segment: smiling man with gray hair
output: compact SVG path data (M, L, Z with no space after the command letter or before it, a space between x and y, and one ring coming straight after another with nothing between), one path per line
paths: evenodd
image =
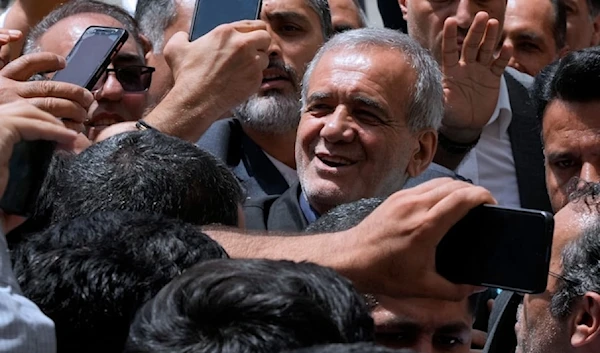
M278 198L269 198L246 204L247 228L287 231L298 231L335 206L369 197L386 197L403 188L410 177L417 177L430 166L437 146L437 133L443 114L443 97L440 71L436 62L424 49L406 35L391 30L370 28L348 31L336 36L323 46L308 67L303 82L301 118L296 140L296 159L299 182Z

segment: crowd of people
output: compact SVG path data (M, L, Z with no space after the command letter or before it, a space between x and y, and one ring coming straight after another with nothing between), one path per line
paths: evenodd
M139 0L121 7L94 0L47 1L15 0L0 19L0 195L29 193L11 188L10 157L22 141L50 140L57 144L29 213L0 212L0 351L5 352L262 353L441 352L600 352L600 121L595 122L600 100L600 0L377 0L386 28L372 28L363 8L365 0L262 0L259 18L224 24L192 42L188 41L196 0ZM547 288L543 293L527 294L451 282L436 271L436 248L448 230L472 209L485 203L554 213L554 231ZM129 36L92 90L52 79L53 74L69 65L65 58L88 26L119 27Z

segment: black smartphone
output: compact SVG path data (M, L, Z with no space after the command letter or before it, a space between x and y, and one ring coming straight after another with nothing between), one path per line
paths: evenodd
M37 140L39 141L22 141L15 145L9 164L9 180L4 194L0 200L0 209L7 213L25 216L30 216L33 211L38 195L49 166L55 147L55 143L51 141ZM129 36L126 30L119 28L93 26L87 28L66 58L67 64L65 69L58 71L51 80L76 84L89 90L93 88L110 63L111 59L118 51Z
M553 216L548 212L488 205L483 205L473 209L462 219L443 237L436 250L436 270L451 282L505 289L525 293L542 293L546 288L550 261L554 223Z
M101 76L105 71L111 60L126 41L128 37L128 33L125 29L108 27L91 26L86 29L66 58L66 67L55 74L51 80L72 83L90 90L94 87Z
M209 32L219 25L244 20L253 20L258 19L260 15L262 0L197 0L195 6L194 14L190 32L189 40L193 41Z

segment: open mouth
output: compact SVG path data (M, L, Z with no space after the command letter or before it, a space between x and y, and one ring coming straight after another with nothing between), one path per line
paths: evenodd
M336 156L324 155L317 155L316 157L324 164L330 167L335 168L345 167L350 166L355 164L356 162L353 161L346 158Z

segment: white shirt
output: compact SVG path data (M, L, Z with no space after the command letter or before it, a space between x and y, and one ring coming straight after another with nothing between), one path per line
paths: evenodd
M298 181L298 176L296 170L290 167L271 156L263 150L265 154L281 174L286 181L289 187L293 184L297 181Z
M506 81L502 76L498 103L490 120L483 130L479 142L467 155L455 172L473 181L474 184L482 186L490 191L500 205L512 207L521 207L515 167L511 144L508 133L508 128L512 120L512 113Z

